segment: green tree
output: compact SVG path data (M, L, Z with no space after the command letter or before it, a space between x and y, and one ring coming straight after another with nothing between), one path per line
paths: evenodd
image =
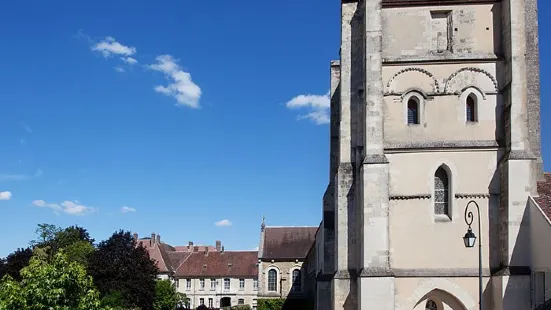
M116 232L108 239L99 243L96 251L91 254L88 261L88 272L93 278L96 285L100 292L102 297L118 292L121 294L125 307L139 307L143 310L152 310L155 296L156 278L158 270L155 262L149 258L147 251L141 246L137 246L130 232L121 230Z
M14 281L8 276L4 278L0 284L0 310L98 310L105 309L100 306L99 293L93 286L92 278L86 274L84 267L77 263L68 261L62 251L56 253L51 263L38 256L32 256L29 265L21 270L22 282L18 283Z
M93 241L86 229L78 226L71 226L63 229L51 224L39 224L36 233L40 237L36 240L31 241L31 244L38 255L44 256L49 260L51 260L59 250L63 249L68 260L72 262L73 261L86 265L88 257L94 250Z
M35 231L39 238L30 242L31 246L35 246L40 244L45 245L49 245L49 244L55 237L58 232L62 229L58 227L57 226L52 224L42 223L43 224L38 224L38 226Z
M4 262L0 268L0 279L5 275L10 275L14 279L18 281L21 280L20 270L28 265L32 255L33 251L29 248L24 248L26 249L21 248L10 254L5 258Z
M153 305L155 310L174 310L175 308L180 302L185 303L184 299L185 295L178 292L174 284L169 280L157 280L156 282L154 303Z
M27 309L27 305L23 294L22 289L19 283L13 280L13 278L9 275L5 275L0 282L0 310L4 310Z

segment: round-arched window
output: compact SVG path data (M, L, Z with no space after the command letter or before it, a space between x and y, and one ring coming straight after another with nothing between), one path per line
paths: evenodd
M435 301L431 300L428 300L425 307L426 310L438 310L438 307Z

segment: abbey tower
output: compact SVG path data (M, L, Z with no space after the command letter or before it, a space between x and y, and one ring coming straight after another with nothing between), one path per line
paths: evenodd
M530 224L524 220L528 198L536 194L536 182L544 176L540 145L538 26L536 0L342 0L340 61L331 62L331 139L330 180L324 199L322 228L318 247L317 308L334 310L451 309L478 309L478 250L464 247L462 238L467 229L463 214L467 203L473 199L480 207L482 232L477 242L482 241L484 304L486 309L531 309L530 240L525 232Z

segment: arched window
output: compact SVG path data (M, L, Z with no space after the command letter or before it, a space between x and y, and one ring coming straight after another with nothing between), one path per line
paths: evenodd
M438 310L438 307L435 301L431 300L428 300L425 307L425 310Z
M439 167L435 172L434 187L434 192L435 214L442 215L448 215L449 207L449 181L448 174L443 167Z
M301 273L299 269L295 269L292 273L292 290L297 292L300 291L301 291Z
M270 269L268 272L268 291L277 291L277 271L274 269Z
M408 100L407 107L407 120L408 124L419 124L419 101L414 98L416 97L412 97Z
M466 99L466 121L469 122L475 122L476 120L476 100L473 94L470 94Z

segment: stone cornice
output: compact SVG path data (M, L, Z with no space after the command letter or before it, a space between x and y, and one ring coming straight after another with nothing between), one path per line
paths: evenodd
M455 196L455 198L462 199L488 199L490 198L490 194L486 193L456 193Z
M419 268L415 269L387 268L362 268L358 274L359 277L393 277L397 278L404 277L478 277L479 273L478 268ZM495 268L491 270L488 268L483 268L482 275L486 277L493 276L523 276L532 274L529 266L509 266L507 267Z
M385 150L396 150L419 149L481 149L496 148L500 147L498 141L494 140L458 140L456 141L385 141L384 146Z
M390 195L389 199L392 200L413 200L430 199L432 195L428 194L416 194L414 195Z

